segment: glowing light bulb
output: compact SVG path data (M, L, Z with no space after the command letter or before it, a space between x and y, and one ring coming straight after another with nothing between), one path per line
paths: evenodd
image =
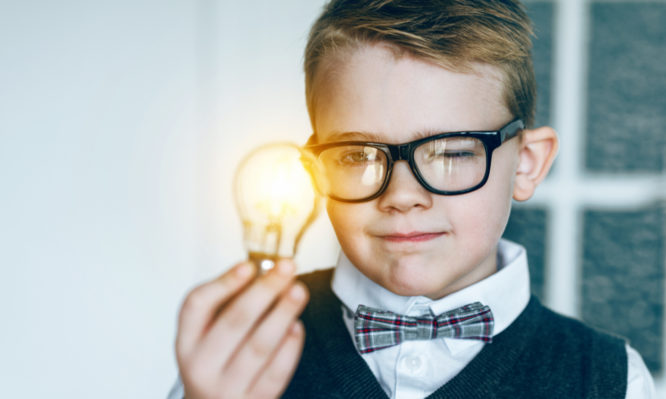
M304 166L304 161L311 156L292 143L275 143L262 146L249 153L241 162L236 172L234 185L236 204L242 220L244 232L244 243L250 259L264 272L272 268L278 258L291 257L295 255L299 241L307 228L315 218L319 207L320 198L312 183L311 176Z

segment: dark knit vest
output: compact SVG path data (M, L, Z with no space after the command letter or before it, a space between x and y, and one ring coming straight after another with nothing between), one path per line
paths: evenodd
M627 361L625 341L594 330L578 321L561 316L542 306L536 298L532 297L527 307L509 327L499 334L454 378L427 398L484 398L551 398L562 399L585 398L613 399L625 398L627 383ZM293 379L282 397L310 399L319 398L362 399L387 397L372 373L356 350L342 319L341 304L330 288L332 269L301 276L311 292L311 300L302 316L306 329L306 340L302 357Z

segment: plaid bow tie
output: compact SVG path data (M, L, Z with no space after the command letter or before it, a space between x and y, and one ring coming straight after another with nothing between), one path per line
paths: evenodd
M423 340L439 338L475 339L491 343L494 321L493 316L489 307L479 302L475 302L436 316L425 315L418 317L411 317L397 314L390 312L359 305L355 317L355 339L360 352L367 353L397 345L406 340Z

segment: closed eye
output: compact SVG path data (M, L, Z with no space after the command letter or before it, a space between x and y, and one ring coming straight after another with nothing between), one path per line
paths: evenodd
M438 154L436 154L436 156L448 158L458 158L473 157L477 155L473 152L469 151L446 151L446 152Z
M462 161L482 156L479 152L464 150L448 150L444 151L439 151L431 152L424 154L424 160L431 162L439 160L453 160Z
M453 138L449 139L442 139L433 141L426 144L419 148L420 157L424 160L432 162L439 160L456 161L462 161L484 156L485 154L484 146L479 140L467 138Z

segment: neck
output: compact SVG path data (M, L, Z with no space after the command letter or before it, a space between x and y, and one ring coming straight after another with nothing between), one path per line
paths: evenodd
M487 257L480 263L470 271L448 285L441 290L430 294L424 295L430 299L437 300L461 290L482 280L483 280L498 271L497 256L497 246L495 246Z

